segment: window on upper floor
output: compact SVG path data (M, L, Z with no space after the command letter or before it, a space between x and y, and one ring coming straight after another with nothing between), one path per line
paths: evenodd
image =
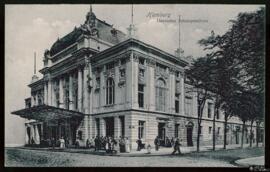
M185 96L184 105L185 111L185 115L190 116L192 116L192 97L190 96Z
M220 110L218 108L217 113L217 114L216 118L219 119L220 119Z
M106 104L109 105L114 104L115 94L114 82L113 78L108 78L106 84Z
M156 110L161 111L165 111L166 105L166 96L167 92L166 87L166 83L163 79L159 79L157 80L156 89Z
M142 84L138 84L138 103L140 108L143 108L144 106L144 85Z
M179 113L179 95L177 94L175 94L175 113Z
M208 103L208 111L207 115L208 113L208 118L211 118L212 116L212 112L213 104L212 103Z
M100 77L97 77L96 80L96 88L100 88Z

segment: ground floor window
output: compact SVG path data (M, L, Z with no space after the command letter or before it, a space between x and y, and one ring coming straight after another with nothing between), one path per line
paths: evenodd
M138 138L140 139L145 138L145 133L144 135L145 129L145 121L139 121L138 124Z
M178 138L179 136L179 124L175 124L175 138Z

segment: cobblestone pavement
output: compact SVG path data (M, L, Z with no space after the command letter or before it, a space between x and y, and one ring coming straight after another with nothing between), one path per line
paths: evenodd
M157 167L161 166L164 167L226 167L233 167L237 164L231 163L231 156L228 158L216 158L212 156L220 157L218 152L212 153L209 152L204 152L196 154L172 155L146 156L125 157L121 156L104 156L89 154L86 152L75 153L73 152L58 152L46 150L35 150L15 148L5 148L5 166L27 166L25 167L40 166L51 167L55 166L84 167L82 166L93 167L148 167L152 166ZM258 152L262 152L262 150L258 151L258 150L253 151L253 153L245 153L249 151L241 150L234 150L233 154L244 154L241 156L247 156L252 157L255 153L258 157L262 155L257 155L257 151ZM230 150L226 150L227 153L223 153L225 157L229 155L226 154L231 154Z

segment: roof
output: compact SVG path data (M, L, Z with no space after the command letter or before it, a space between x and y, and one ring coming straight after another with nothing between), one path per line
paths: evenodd
M98 38L104 41L108 42L112 44L116 44L121 42L125 40L126 39L126 35L122 32L114 28L113 29L113 25L111 25L97 18L94 18L95 22L95 27L98 31ZM81 26L78 28L75 27L73 31L61 38L56 41L52 46L50 50L50 55L52 56L75 43L79 37L83 34L84 34L82 28L84 26ZM91 14L95 17L94 13ZM83 24L85 25L89 24L87 23Z
M84 114L79 112L56 107L45 105L40 105L32 107L23 109L16 111L10 113L16 115L17 115L23 118L29 119L33 119L41 121L46 121L58 119L75 118L83 118Z
M122 42L103 51L98 53L94 56L92 57L95 59L99 59L102 57L107 57L111 54L116 52L113 51L121 50L121 49L129 47L129 46L134 47L135 45L140 47L140 48L145 50L146 52L150 52L161 57L169 60L175 63L177 63L181 65L182 66L187 66L188 64L188 63L185 59L177 57L171 54L160 49L149 44L147 44L139 40L132 38L131 38Z

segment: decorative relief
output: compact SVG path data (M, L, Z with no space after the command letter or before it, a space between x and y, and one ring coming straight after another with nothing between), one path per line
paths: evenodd
M113 69L115 68L104 71L104 76L107 78L111 77L114 78L115 74L115 69Z
M146 59L146 64L150 67L155 67L156 63L154 60L150 59Z
M126 69L123 67L122 66L119 70L119 81L118 86L121 87L125 85L126 81Z

